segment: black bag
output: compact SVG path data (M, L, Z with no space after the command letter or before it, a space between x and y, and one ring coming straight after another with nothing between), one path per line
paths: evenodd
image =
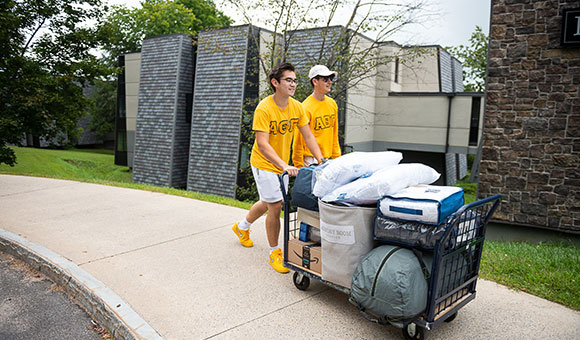
M313 182L314 178L314 170L315 166L310 166L308 167L304 167L300 169L296 177L291 193L291 201L292 205L306 209L315 211L319 211L318 202L318 198L312 194Z
M383 242L391 244L396 244L409 247L415 247L432 250L435 246L437 241L442 237L448 225L444 224L434 226L416 222L391 219L382 215L379 210L374 222L374 239Z

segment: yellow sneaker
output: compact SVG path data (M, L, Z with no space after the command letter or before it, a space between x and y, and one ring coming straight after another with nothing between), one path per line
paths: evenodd
M238 228L238 223L236 223L232 228L233 231L239 239L241 244L245 247L253 247L253 241L249 238L250 230L242 230Z
M280 273L288 273L289 269L283 266L283 255L282 250L278 248L271 253L269 257L269 263L274 269L275 270Z

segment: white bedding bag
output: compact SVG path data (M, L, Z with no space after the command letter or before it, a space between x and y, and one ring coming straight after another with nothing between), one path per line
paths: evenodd
M422 184L431 184L439 178L440 174L430 167L426 165L418 163L406 163L389 166L378 171L367 177L360 178L336 189L323 197L321 201L328 202L337 202L343 204L363 205L372 204L376 204L379 199L387 195L394 194L403 189L410 186Z
M316 175L316 181L312 193L317 197L321 198L337 188L343 185L362 177L368 176L386 167L397 164L402 160L402 156L401 152L386 151L382 152L353 152L329 161L328 163L318 167L315 169Z
M444 222L446 218L464 204L464 192L462 187L448 186L416 185L404 189L394 194L389 195L380 200L379 205L380 212L385 216L391 218L408 221L414 221L429 224L438 225Z

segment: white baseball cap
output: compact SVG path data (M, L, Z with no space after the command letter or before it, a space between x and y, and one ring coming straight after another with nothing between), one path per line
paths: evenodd
M334 71L330 71L326 66L322 65L315 65L310 69L309 74L309 79L312 79L317 76L329 76L334 75L335 78L337 74L338 73Z

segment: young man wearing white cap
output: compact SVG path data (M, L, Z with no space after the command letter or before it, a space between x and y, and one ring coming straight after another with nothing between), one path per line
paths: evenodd
M309 70L309 78L313 88L313 93L307 98L302 103L307 116L309 120L309 126L315 137L323 158L336 158L340 156L341 152L338 137L338 110L336 102L331 98L326 95L330 92L332 83L337 74L335 71L330 71L325 65L316 65ZM316 159L306 146L304 139L301 134L295 134L293 149L293 164L298 168L318 163Z
M295 92L297 83L294 66L289 63L283 63L274 67L268 76L270 84L276 93L262 100L255 109L253 127L256 136L250 159L252 170L260 198L251 208L245 219L235 224L232 229L243 246L252 248L253 242L249 237L251 224L267 211L266 222L266 231L270 249L269 263L277 272L286 273L290 270L283 265L283 254L278 245L278 241L280 230L280 218L282 195L278 176L286 170L290 176L296 176L298 172L297 168L288 164L290 157L290 149L294 132L297 130L316 159L321 162L322 155L314 137L308 126L308 119L300 102L292 98ZM287 190L288 182L285 176Z

